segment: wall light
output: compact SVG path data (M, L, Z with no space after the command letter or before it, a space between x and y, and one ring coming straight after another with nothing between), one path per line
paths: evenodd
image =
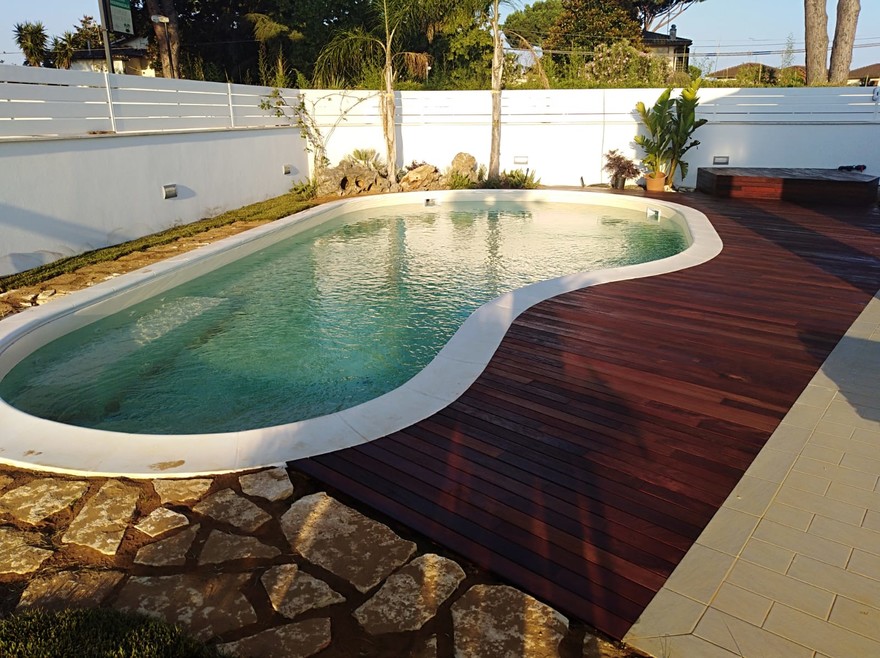
M729 165L729 156L713 156L713 165Z
M177 188L176 184L162 185L163 199L170 199L178 197Z
M282 169L283 175L290 175L292 171L292 166L289 164L284 164L283 166L282 164Z
M514 164L520 165L524 165L528 164L528 156L520 155L522 156L514 156L513 160Z

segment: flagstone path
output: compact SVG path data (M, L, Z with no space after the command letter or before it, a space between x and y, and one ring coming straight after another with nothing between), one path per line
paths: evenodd
M351 658L357 656L435 658L455 655L464 658L570 658L637 655L601 641L541 602L444 553L419 537L406 537L319 490L304 475L279 467L251 473L184 480L141 481L52 476L7 468L0 475L0 615L35 607L51 608L105 606L157 616L183 627L200 640L220 645L229 656Z

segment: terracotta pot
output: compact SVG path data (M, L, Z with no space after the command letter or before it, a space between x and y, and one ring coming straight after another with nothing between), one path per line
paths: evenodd
M657 175L651 174L645 176L646 184L646 190L649 192L663 192L665 187L665 174L662 173Z

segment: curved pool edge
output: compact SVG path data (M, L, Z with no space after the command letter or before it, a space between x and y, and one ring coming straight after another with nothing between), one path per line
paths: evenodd
M299 231L331 218L340 209L384 208L433 200L437 203L472 200L545 201L657 209L664 215L682 215L692 244L681 253L657 261L611 269L577 273L520 288L484 304L468 318L435 358L420 372L403 385L379 397L337 413L274 427L226 433L178 435L126 434L67 425L25 414L0 400L0 463L30 469L76 475L142 478L178 478L246 470L290 461L358 445L398 431L439 412L466 391L485 369L512 323L523 311L548 298L596 285L665 274L703 264L721 253L722 242L704 213L670 201L631 196L577 191L542 190L502 191L471 190L410 193L359 198L328 203L71 294L56 302L28 310L0 321L0 377L4 376L19 359L78 324L113 311L123 291L132 304L257 250L292 226ZM33 339L39 328L49 338ZM102 305L112 309L98 312Z

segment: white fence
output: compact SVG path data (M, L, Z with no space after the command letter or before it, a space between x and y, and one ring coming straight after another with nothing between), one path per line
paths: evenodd
M0 276L61 257L209 216L284 192L293 181L307 177L309 168L305 144L287 120L259 107L272 92L271 88L0 65ZM799 89L703 89L698 114L710 121L695 134L702 144L686 155L691 170L683 184L693 186L698 168L712 165L714 156L727 156L730 166L797 167L836 167L842 164L866 164L868 173L880 173L880 101L872 88L807 88ZM502 94L501 166L505 169L532 169L548 186L605 183L604 154L614 148L638 160L633 138L641 129L634 107L639 100L652 105L660 89L507 91ZM491 95L488 91L397 92L398 162L427 161L444 168L460 150L470 152L483 164L489 158ZM282 90L291 107L302 99L326 139L330 161L334 163L356 148L371 148L385 154L376 91ZM181 193L177 199L163 200L160 186L174 182Z

